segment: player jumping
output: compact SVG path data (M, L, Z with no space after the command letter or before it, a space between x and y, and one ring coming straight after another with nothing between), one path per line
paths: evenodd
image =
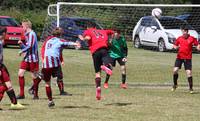
M112 61L108 53L108 36L114 33L113 32L112 30L102 30L96 29L94 25L90 24L88 24L87 28L88 29L84 31L83 36L81 35L79 35L79 38L84 41L88 41L89 48L92 55L94 66L95 71L96 75L95 77L96 87L96 99L99 100L101 99L101 76L100 74L101 70L105 71L108 75L112 75L112 69L111 71L112 66L111 63Z

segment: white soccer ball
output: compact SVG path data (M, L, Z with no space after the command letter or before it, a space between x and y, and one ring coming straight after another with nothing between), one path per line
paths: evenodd
M159 8L154 8L152 11L152 16L157 17L155 18L160 18L162 14L162 10Z

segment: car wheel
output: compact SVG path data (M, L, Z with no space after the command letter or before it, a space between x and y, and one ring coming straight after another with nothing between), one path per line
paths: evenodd
M134 40L133 45L135 48L140 48L141 46L140 39L137 35Z
M166 49L165 43L163 39L160 39L158 43L158 50L159 52L163 52L167 50Z

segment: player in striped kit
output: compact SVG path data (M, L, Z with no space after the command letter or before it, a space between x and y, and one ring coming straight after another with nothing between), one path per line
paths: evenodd
M43 47L41 51L42 61L42 71L43 77L45 82L46 92L49 102L48 106L51 107L55 105L52 98L52 92L50 83L51 77L52 76L57 75L62 73L59 73L59 69L61 65L60 54L61 54L60 52L63 46L67 46L72 45L79 47L80 47L80 43L68 42L59 38L62 34L63 32L61 28L56 28L52 34L54 36L48 39L43 43Z
M54 79L56 77L57 78L56 81L58 87L60 92L60 95L68 96L72 96L73 95L69 93L64 90L64 85L63 78L62 65L63 67L64 65L64 61L62 53L62 49L60 52L60 58L61 64L62 66L60 66L57 73L55 74L53 74ZM33 85L29 88L28 92L29 90L29 94L30 94L33 95L31 94L38 95L38 88L37 86L35 91L34 86L34 84L31 84ZM47 37L47 40L51 38L54 36L51 37L51 35L48 39ZM40 78L42 78L42 75L40 75ZM41 47L44 48L44 45ZM44 50L43 48L42 51Z
M36 85L37 82L38 84L38 80L36 74L38 73L39 67L38 47L38 46L36 33L32 30L32 24L29 20L25 20L23 21L22 22L22 26L25 32L25 37L26 39L24 44L22 41L17 42L20 44L21 50L19 53L20 56L23 55L23 59L20 65L20 68L18 74L19 79L20 93L17 97L19 99L23 99L25 98L24 91L25 82L24 75L26 71L29 71L31 73L34 85ZM32 98L34 99L38 99L38 97L37 95Z

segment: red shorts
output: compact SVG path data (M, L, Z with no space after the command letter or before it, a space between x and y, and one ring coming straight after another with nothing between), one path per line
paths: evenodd
M24 69L24 70L32 72L39 71L39 63L37 62L28 62L22 61L20 65L20 69Z
M43 67L42 72L44 79L45 82L49 82L51 80L51 76L55 77L54 76L54 74L59 73L59 67L56 67L52 68L44 68Z
M9 74L6 67L7 66L5 66L2 64L0 68L1 73L0 80L0 84L1 86L3 84L4 86L5 82L11 81L10 80Z

